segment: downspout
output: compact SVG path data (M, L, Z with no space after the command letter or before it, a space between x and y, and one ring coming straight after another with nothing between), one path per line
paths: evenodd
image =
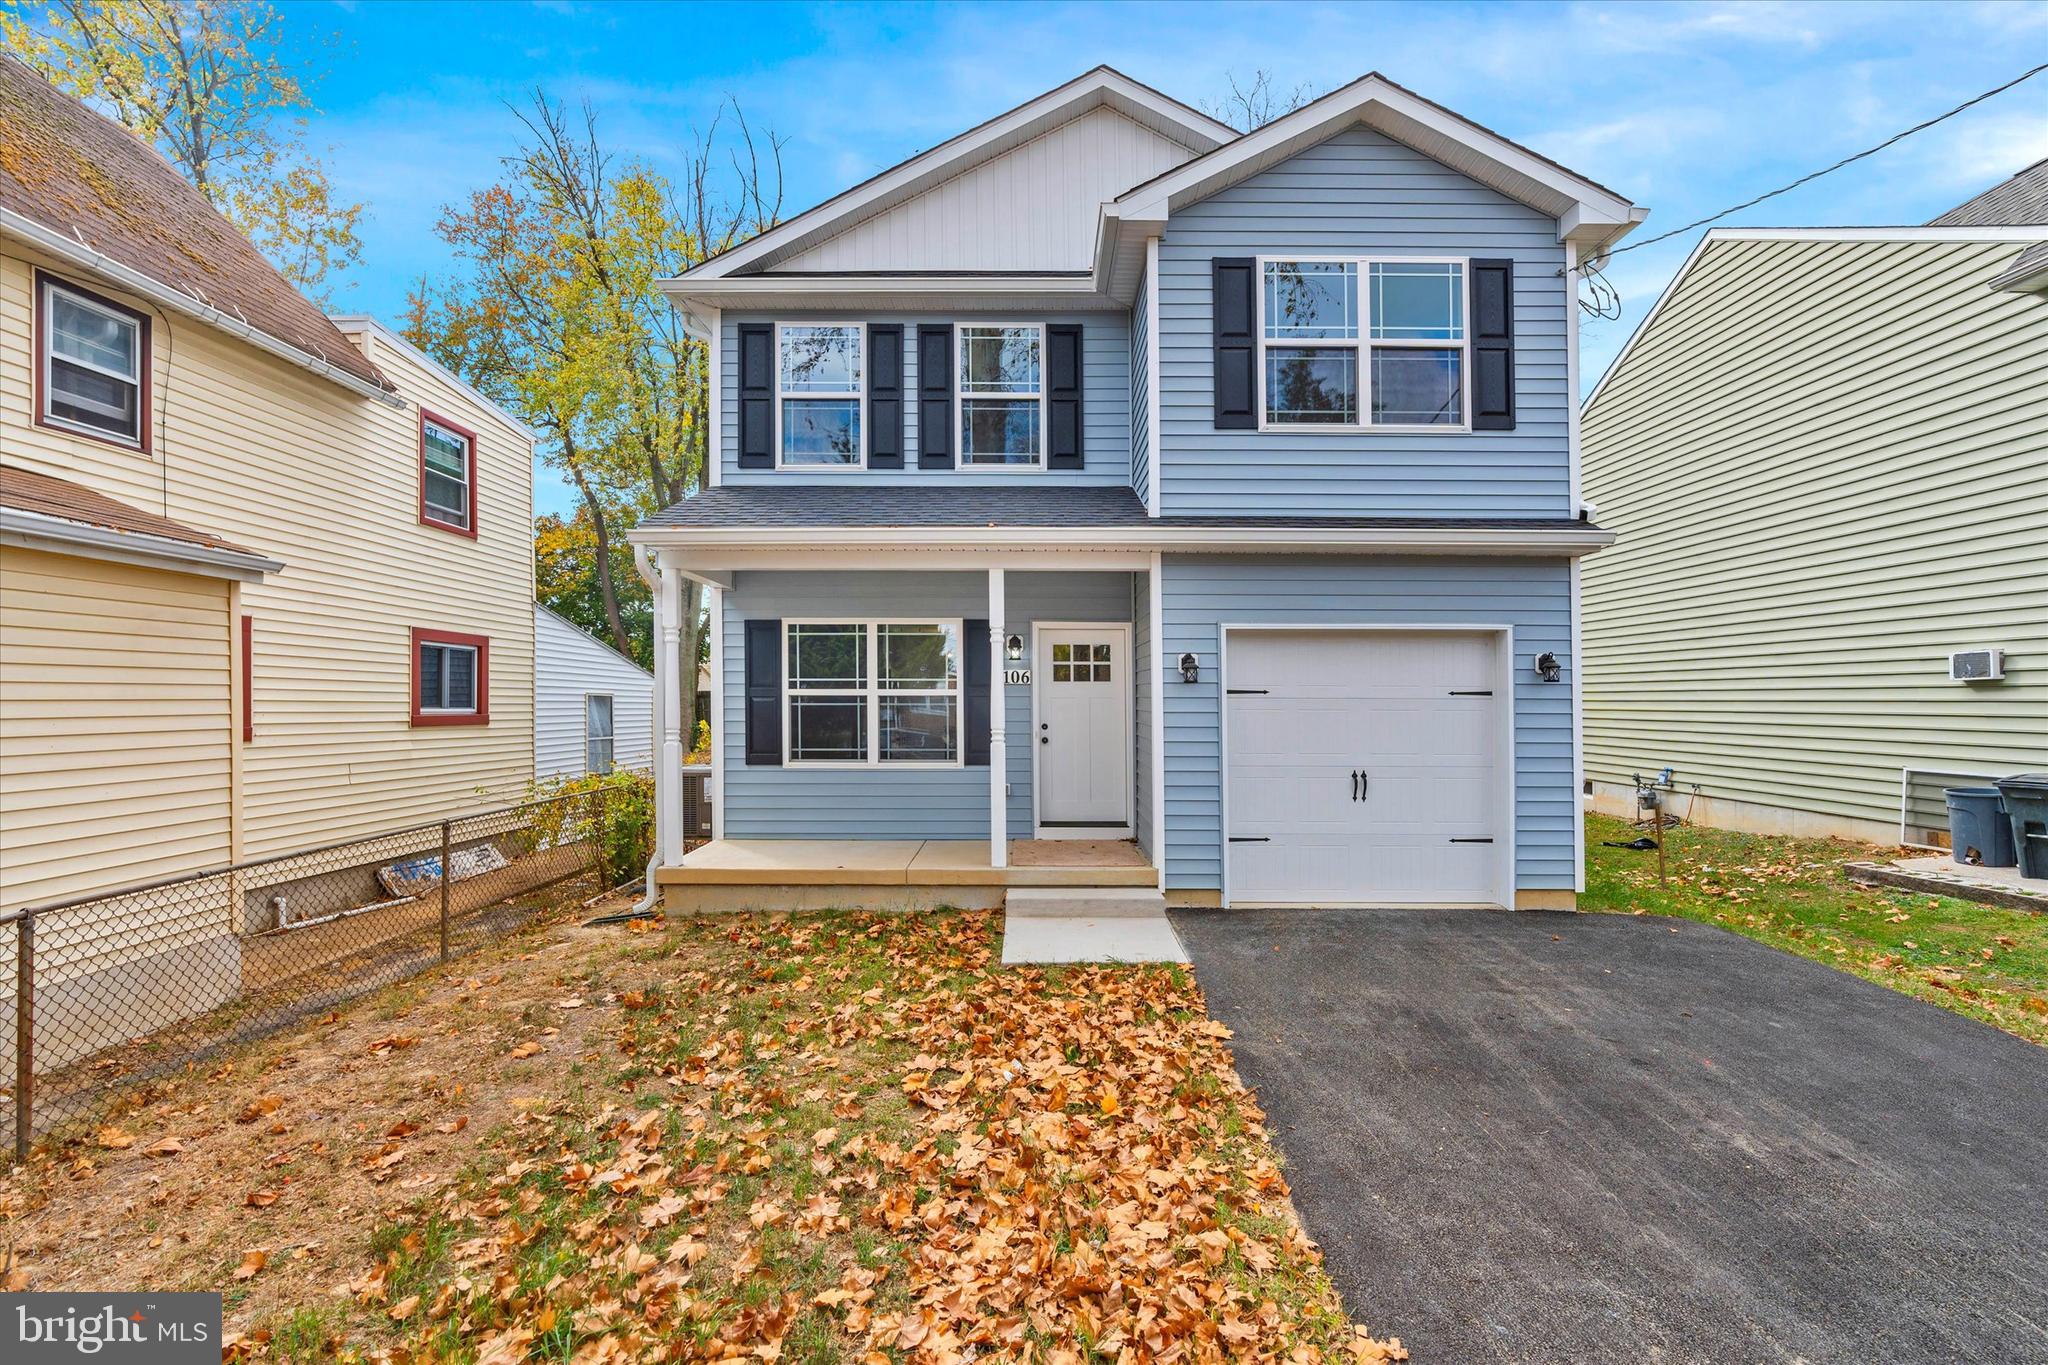
M655 610L655 649L654 654L655 694L651 720L651 745L655 760L655 799L657 832L661 827L664 798L671 795L674 778L667 774L663 763L665 706L664 700L674 666L661 646L659 619L662 606L662 588L661 577L649 547L637 544L632 547L635 569L653 594ZM643 896L630 913L635 916L645 915L655 910L660 900L656 874L664 854L658 832L645 871Z

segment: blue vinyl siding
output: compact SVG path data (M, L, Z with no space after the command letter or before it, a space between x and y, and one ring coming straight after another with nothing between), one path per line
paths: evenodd
M987 576L971 572L867 571L841 572L743 571L725 598L723 684L725 691L725 838L987 839L989 830L989 773L986 767L822 769L745 766L744 743L744 623L751 618L889 618L978 619L987 614ZM1029 640L1033 621L1130 621L1136 574L1012 572L1006 574L1007 633L1017 633ZM1031 783L1032 748L1030 687L1002 687L1009 790L1006 816L1011 838L1029 838L1032 832ZM971 639L962 647L987 649L986 639Z
M1161 450L1152 453L1153 476L1161 479L1163 514L1216 514L1560 517L1569 515L1566 293L1556 222L1381 134L1356 126L1202 202L1174 211L1161 243ZM1515 260L1516 429L1508 432L1395 434L1216 431L1213 426L1212 257L1290 254L1474 256Z
M1192 651L1202 664L1199 683L1165 680L1167 871L1169 889L1221 889L1221 740L1218 647L1222 624L1509 625L1514 633L1516 888L1570 890L1574 884L1574 829L1579 803L1573 787L1569 568L1567 560L1443 559L1241 558L1166 556L1163 571L1163 661ZM1535 678L1534 659L1549 650L1564 663L1567 681L1548 685Z
M1129 485L1131 428L1130 325L1127 316L1115 311L1074 314L886 314L856 318L845 312L724 313L721 330L721 478L729 485L798 482L853 486L865 484L1012 484ZM905 331L905 469L888 471L787 469L738 469L738 325L779 322L826 321L903 324ZM1083 327L1083 470L1075 471L977 469L918 470L918 438L915 396L917 383L916 326L948 323L1076 323Z
M1149 399L1148 332L1148 281L1142 276L1131 316L1129 363L1130 377L1130 484L1141 500L1149 497L1152 474L1149 443L1148 403Z

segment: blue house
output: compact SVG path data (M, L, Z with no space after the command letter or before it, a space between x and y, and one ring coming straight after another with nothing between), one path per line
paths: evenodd
M1579 502L1575 272L1645 217L1625 198L1374 74L1244 135L1109 68L1098 68L663 283L688 328L712 346L711 463L703 491L646 520L632 537L657 590L670 659L684 580L704 586L711 631L714 843L682 854L678 668L664 669L657 879L671 907L997 905L1016 886L1143 887L1179 904L1570 906L1581 883L1577 559L1611 542Z

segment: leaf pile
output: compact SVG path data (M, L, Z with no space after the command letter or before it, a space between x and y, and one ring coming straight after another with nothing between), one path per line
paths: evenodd
M615 1069L579 1098L521 1116L470 1172L378 1239L375 1258L346 1288L358 1314L397 1338L373 1353L390 1361L707 1360L1130 1362L1405 1360L1406 1352L1351 1325L1293 1212L1254 1104L1234 1073L1224 1039L1185 972L1161 968L1002 969L995 964L998 924L986 915L690 921L647 958L644 980L619 982ZM257 1332L239 1348L260 1355L268 1334Z

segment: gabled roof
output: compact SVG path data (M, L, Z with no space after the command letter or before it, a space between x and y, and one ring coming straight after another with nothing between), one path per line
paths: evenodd
M163 306L200 318L366 395L384 396L391 387L359 350L176 170L140 138L57 89L26 63L0 55L0 233L16 237Z
M364 314L334 314L330 318L338 330L349 336L363 335L373 340L375 344L389 346L460 391L474 403L531 441L539 439L531 427L469 382L372 315Z
M2009 178L1931 220L1933 226L2048 225L2048 158L2044 158Z
M1374 72L1317 99L1229 143L1124 192L1104 212L1119 219L1163 222L1171 211L1213 195L1356 124L1367 125L1516 200L1560 220L1560 235L1590 253L1612 243L1648 215L1623 196L1419 95Z
M755 237L701 263L677 277L679 282L694 282L762 271L864 220L886 211L1103 105L1186 147L1190 156L1208 150L1236 136L1234 129L1104 65L902 162Z

